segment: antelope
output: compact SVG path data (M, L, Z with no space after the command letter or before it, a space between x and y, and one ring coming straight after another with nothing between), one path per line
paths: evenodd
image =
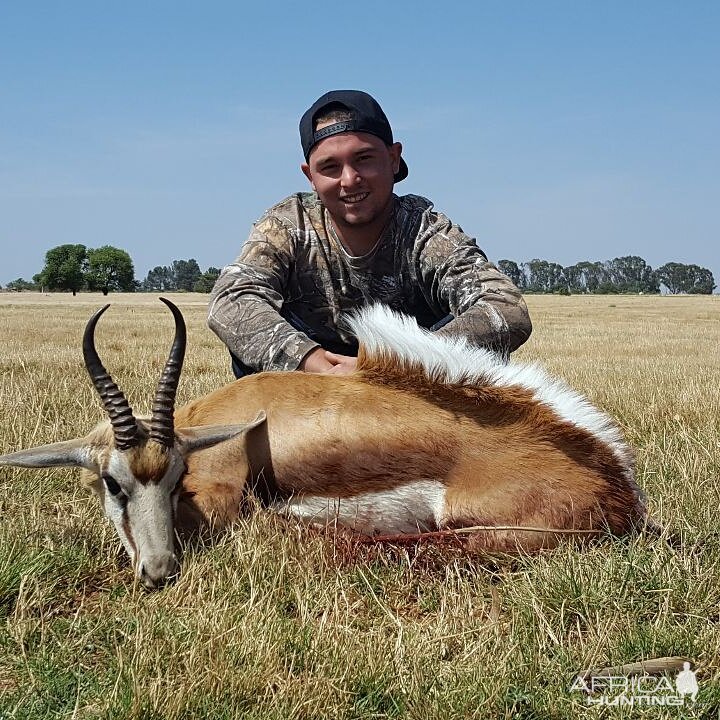
M175 399L186 348L186 329L182 314L173 303L161 297L174 316L176 334L158 385L150 418L137 416L99 358L94 338L96 324L109 305L98 310L87 323L82 341L85 365L109 417L83 437L0 456L0 464L32 468L62 466L83 468L83 480L96 494L131 559L137 579L147 588L157 588L180 572L174 539L203 528L223 528L238 518L252 496L268 509L307 521L332 524L365 536L390 534L404 536L475 527L474 546L482 550L512 552L556 546L564 530L591 536L626 534L646 522L645 502L634 478L634 457L613 420L538 366L509 362L489 350L472 347L463 339L438 336L418 327L415 321L381 306L365 307L347 320L360 345L356 372L346 376L267 371L239 379L175 410Z

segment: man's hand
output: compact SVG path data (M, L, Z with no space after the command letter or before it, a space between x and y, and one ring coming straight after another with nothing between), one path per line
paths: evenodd
M357 361L356 357L342 355L329 352L319 347L307 354L298 367L298 370L309 373L328 374L350 374L355 371Z
M337 354L326 351L325 356L328 361L334 366L325 372L329 374L336 374L345 375L355 372L357 364L357 357Z

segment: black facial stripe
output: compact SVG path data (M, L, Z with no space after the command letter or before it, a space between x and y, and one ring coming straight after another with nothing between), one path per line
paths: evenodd
M112 495L116 496L122 493L122 489L115 479L111 476L105 473L102 477L108 490Z
M137 547L134 540L131 530L129 519L126 507L123 507L122 523L122 527L125 534L128 542L132 549L134 558L137 563L138 560Z

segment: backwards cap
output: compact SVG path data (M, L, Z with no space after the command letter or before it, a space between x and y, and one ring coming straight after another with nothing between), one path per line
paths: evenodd
M319 142L327 137L344 132L365 132L376 136L383 140L386 145L392 145L394 141L391 127L387 118L379 104L367 93L356 90L336 90L324 94L304 113L300 121L300 137L305 160L308 161L311 151ZM316 131L315 129L316 118L322 115L324 110L331 105L339 105L351 112L352 118L347 121L334 123ZM394 176L395 183L407 178L409 168L401 156L399 170Z

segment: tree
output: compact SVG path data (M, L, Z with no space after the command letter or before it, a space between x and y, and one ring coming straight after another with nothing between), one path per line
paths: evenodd
M607 272L603 263L597 262L582 261L572 266L563 268L563 274L569 290L573 293L594 293L602 283L607 282Z
M22 278L17 279L7 284L6 289L12 291L35 290L37 289L37 284L33 282L27 281Z
M651 266L647 264L645 260L638 256L624 256L609 261L606 265L610 280L617 288L619 292L634 292L655 293L659 292L659 283L656 275Z
M567 287L563 274L563 270L562 266L556 263L538 259L534 259L522 265L527 277L525 289L531 292L546 293L551 293L557 291L562 287Z
M175 277L171 268L166 266L157 266L149 271L145 279L141 284L141 289L148 292L165 291L173 291L177 289Z
M677 294L683 291L685 283L685 265L677 262L669 262L657 269L657 274L660 281L668 290L669 294Z
M188 260L173 260L171 266L157 266L150 271L140 285L142 291L181 291L210 292L220 271L216 268L210 268L203 274L195 258Z
M202 274L199 265L194 258L189 260L174 260L172 264L172 270L174 275L177 290L192 291L195 284Z
M675 262L669 262L657 269L657 278L667 289L670 294L686 293L699 294L711 294L715 287L714 278L711 271L694 264L688 265Z
M617 285L610 281L604 281L599 283L597 287L594 291L597 294L620 294L621 291Z
M691 285L686 292L692 294L711 294L716 287L713 274L709 269L692 264L689 266L688 279L691 280Z
M101 290L105 295L111 291L134 292L136 285L134 275L134 268L132 260L126 251L110 246L103 246L97 249L91 249L87 250L88 266L86 277L87 287L91 290Z
M511 260L503 259L504 260L499 260L497 264L500 271L507 275L518 288L523 289L525 282L525 277L517 263Z
M203 273L193 286L193 292L206 293L211 292L220 273L220 269L211 266L205 273Z
M50 290L62 290L76 292L82 288L85 282L85 274L87 266L87 250L85 246L80 244L65 244L52 248L46 252L45 266L37 278L40 285Z

